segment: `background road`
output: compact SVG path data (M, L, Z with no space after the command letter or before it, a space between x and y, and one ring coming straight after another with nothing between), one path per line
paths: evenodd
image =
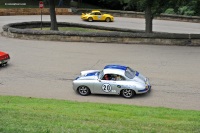
M200 66L200 47L170 46L142 45L113 44L101 43L60 42L29 40L24 40L8 38L0 36L0 50L10 53L11 58L9 65L0 69L0 95L9 95L33 97L50 98L88 102L114 103L140 105L145 106L166 107L184 109L200 110L200 91L199 80L200 74L199 70ZM122 64L127 65L137 70L149 78L152 85L152 89L151 93L136 96L132 99L126 99L119 96L95 95L91 95L86 97L80 96L73 91L72 86L72 80L79 74L81 70L92 69L101 69L108 64ZM157 26L158 31L171 31L182 32L186 31L185 29L191 33L199 33L200 24L192 23L165 21L155 21L155 30ZM93 24L109 26L114 26L127 28L131 25L138 28L144 28L144 19L117 18L114 23L95 22L89 24ZM0 16L0 27L7 23L29 21L39 21L41 16ZM79 23L88 23L80 20L79 16L58 16L58 21L68 21ZM44 20L50 20L49 16L44 16ZM164 23L168 24L169 26L162 24Z

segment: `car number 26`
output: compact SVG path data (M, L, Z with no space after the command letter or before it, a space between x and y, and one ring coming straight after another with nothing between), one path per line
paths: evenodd
M108 93L109 92L113 89L112 88L110 84L103 84L102 89L103 91Z

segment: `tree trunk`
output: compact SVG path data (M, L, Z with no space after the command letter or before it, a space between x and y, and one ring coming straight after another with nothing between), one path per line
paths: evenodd
M152 24L153 20L151 8L151 4L147 4L145 11L145 26L146 24L145 28L145 32L148 33L152 33L152 26L153 22Z
M49 0L50 11L51 25L51 30L58 30L57 22L56 17L55 8L55 4L54 0Z

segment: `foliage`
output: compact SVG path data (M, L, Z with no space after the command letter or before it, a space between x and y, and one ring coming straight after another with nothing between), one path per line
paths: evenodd
M169 2L169 9L174 9L174 13L178 15L184 15L193 16L197 15L196 16L200 15L200 0L179 0L175 1L171 0ZM167 12L166 10L165 13Z
M191 10L190 7L186 6L183 6L178 9L178 14L182 15L186 15L190 16L194 15L194 11Z
M4 96L0 96L0 132L4 133L10 133L14 132L21 133L27 132L30 133L37 133L48 132L54 133L63 132L74 132L89 133L98 132L102 133L109 132L145 132L149 133L156 132L168 133L172 132L177 133L196 133L200 131L200 112L198 111L182 110L163 108L142 107L130 105L105 104L95 103L84 103L68 101L60 100L43 99L33 98L14 97Z
M145 11L145 7L148 5L152 6L152 14L154 15L158 15L161 13L167 13L169 12L170 14L189 15L200 15L200 0L160 0L94 0L82 0L83 3L88 3L96 5L100 5L102 8L106 8L115 10L128 10L133 11L144 12Z
M169 8L163 13L168 14L176 14L173 8Z

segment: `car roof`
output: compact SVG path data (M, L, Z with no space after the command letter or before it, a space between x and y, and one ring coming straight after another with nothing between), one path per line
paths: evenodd
M104 70L104 74L115 74L124 75L125 72L128 67L127 66L119 65L107 65L106 67L105 65L103 72Z
M104 75L107 74L111 74L124 75L125 71L124 70L114 69L104 69L103 71Z

